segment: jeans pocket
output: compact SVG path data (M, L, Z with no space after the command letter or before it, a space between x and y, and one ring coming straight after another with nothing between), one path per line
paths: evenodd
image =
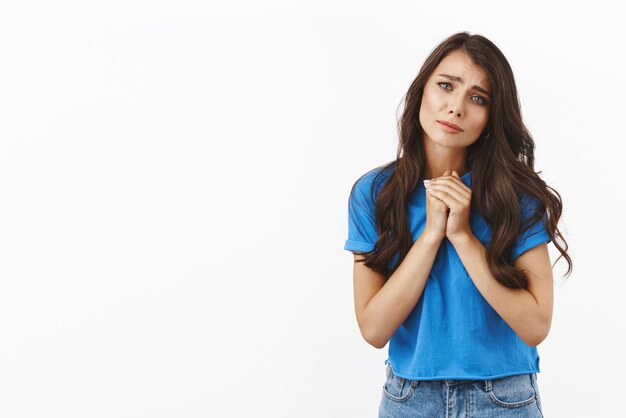
M536 398L537 406L541 414L542 417L543 415L543 411L541 401L541 397L540 392L537 381L537 373L532 373L532 381L536 396Z
M526 406L536 401L537 395L533 384L531 380L532 376L528 374L524 374L505 377L491 380L487 390L491 401L497 405L506 408L517 408Z
M395 402L406 402L413 394L419 382L416 380L410 380L395 375L390 364L386 368L386 380L383 386L383 393L385 397Z

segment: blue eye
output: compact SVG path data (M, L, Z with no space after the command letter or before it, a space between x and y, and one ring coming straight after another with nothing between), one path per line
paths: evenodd
M475 103L483 106L488 104L488 101L482 97L480 96L472 96L472 98L476 98L479 100L471 100ZM451 87L450 83L444 82L437 82L438 85L443 88L447 90L451 90L449 88L442 86L444 85L448 85L446 86Z
M472 96L479 99L479 101L474 101L478 104L482 105L486 105L487 103L487 101L483 98L480 96Z

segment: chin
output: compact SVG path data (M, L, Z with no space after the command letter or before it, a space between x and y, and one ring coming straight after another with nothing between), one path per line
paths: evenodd
M456 137L452 136L441 136L437 137L429 136L432 142L444 147L451 148L465 147L464 141L460 140Z

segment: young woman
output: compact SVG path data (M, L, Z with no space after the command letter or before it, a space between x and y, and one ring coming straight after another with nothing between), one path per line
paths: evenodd
M542 411L537 379L539 357L536 348L549 333L553 307L553 279L547 243L552 242L568 263L568 276L573 264L567 253L568 246L557 227L562 210L561 196L534 172L534 142L523 123L513 73L503 53L485 37L462 32L452 35L433 50L406 94L404 112L399 126L400 141L396 160L365 173L353 184L348 203L349 227L344 249L354 252L354 284L356 317L363 338L374 347L383 348L389 341L386 374L379 411L379 417L542 417Z

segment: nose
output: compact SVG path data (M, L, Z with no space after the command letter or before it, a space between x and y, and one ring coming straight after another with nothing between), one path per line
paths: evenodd
M464 100L462 95L456 95L458 96L453 99L451 99L451 102L449 106L449 114L454 114L458 117L461 118L464 113Z

